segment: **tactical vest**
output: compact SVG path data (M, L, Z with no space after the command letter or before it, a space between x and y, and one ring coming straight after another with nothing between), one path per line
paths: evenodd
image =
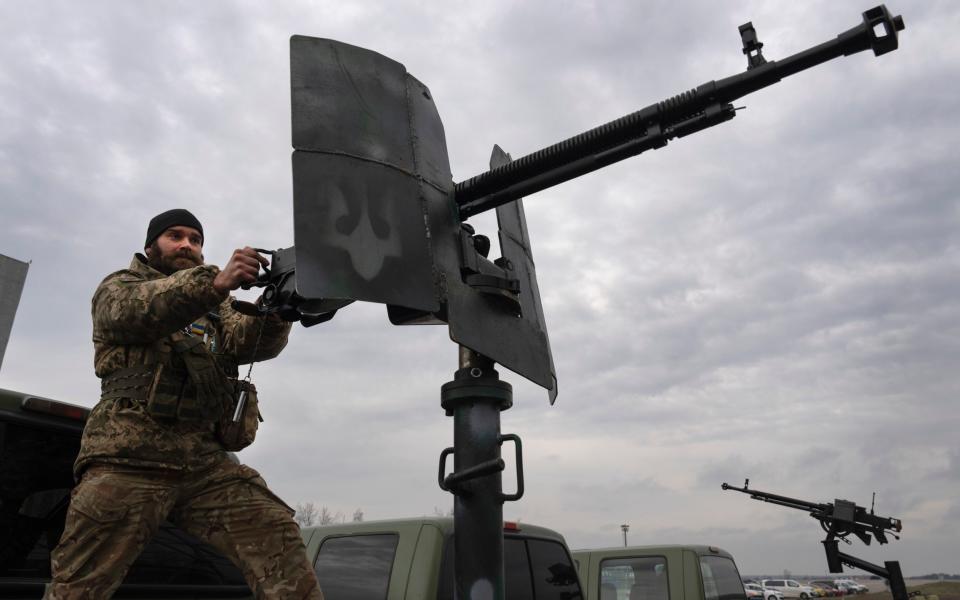
M177 332L157 343L156 362L120 369L103 378L101 400L125 398L144 403L150 415L164 419L192 421L217 421L233 404L236 391L237 365L233 356L210 353L201 337Z

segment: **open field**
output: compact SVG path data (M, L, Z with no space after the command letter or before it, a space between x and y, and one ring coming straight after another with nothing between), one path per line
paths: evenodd
M907 580L906 583L908 592L920 591L925 595L938 595L940 600L960 600L960 581L942 581L924 582ZM856 596L857 600L890 600L892 597L889 591L879 591Z

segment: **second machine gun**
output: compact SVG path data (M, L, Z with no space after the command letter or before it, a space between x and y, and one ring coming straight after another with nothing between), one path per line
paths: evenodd
M844 565L854 568L858 568L888 580L894 600L907 600L908 596L898 561L885 561L883 568L840 551L838 545L840 540L850 543L847 537L852 534L856 536L867 546L874 537L880 545L888 542L887 533L898 539L903 526L899 519L875 515L872 505L869 511L848 500L837 499L832 503L816 503L748 488L750 479L746 479L742 488L722 483L722 490L735 490L749 495L752 499L806 511L820 523L827 535L823 541L830 573L842 573Z

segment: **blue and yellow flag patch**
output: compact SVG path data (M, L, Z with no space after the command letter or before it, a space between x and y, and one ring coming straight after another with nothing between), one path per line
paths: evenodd
M188 329L189 333L195 335L205 335L207 327L200 323L192 323Z

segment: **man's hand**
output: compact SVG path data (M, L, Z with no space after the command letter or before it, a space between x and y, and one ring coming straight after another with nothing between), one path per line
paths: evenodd
M213 281L213 285L216 290L223 293L238 289L243 283L253 283L257 278L261 266L268 267L270 262L252 248L248 246L241 249L235 250L227 263Z

